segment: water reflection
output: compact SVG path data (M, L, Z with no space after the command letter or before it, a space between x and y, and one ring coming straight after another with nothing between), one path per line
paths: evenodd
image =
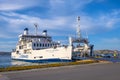
M10 64L11 60L11 57L8 55L0 55L0 67L4 67L11 66L11 62Z
M34 65L47 64L45 63L36 63L26 62L22 61L14 60L11 59L11 55L0 55L0 68L3 67L16 66L23 66L30 65Z
M40 63L34 63L21 61L15 60L11 60L11 65L14 66L19 66L32 65L38 65Z

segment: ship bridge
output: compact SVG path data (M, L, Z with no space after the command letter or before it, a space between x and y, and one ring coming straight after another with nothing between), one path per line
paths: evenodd
M19 49L23 49L27 50L28 48L28 50L32 49L37 50L47 48L58 46L61 44L58 42L52 41L52 37L47 34L47 30L43 30L42 34L40 35L37 34L33 35L29 34L28 29L29 28L25 28L24 30L24 34L19 35L18 48Z

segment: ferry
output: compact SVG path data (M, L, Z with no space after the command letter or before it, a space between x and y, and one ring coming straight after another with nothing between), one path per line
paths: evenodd
M19 35L19 39L15 49L14 48L11 54L11 58L15 60L20 60L30 62L54 62L71 61L77 59L79 59L85 57L86 55L88 56L92 56L93 54L92 49L93 51L93 45L89 45L88 43L89 43L87 38L81 38L80 29L80 25L78 25L77 31L77 35L79 36L75 37L69 37L68 42L69 40L69 44L67 45L63 45L59 42L61 41L53 41L51 35L50 37L47 31L48 30L43 30L42 34L39 35L37 32L38 28L38 26L39 25L35 24L35 28L36 32L35 33L37 34L29 34L29 29L27 28L25 28L23 34ZM80 21L80 17L78 17L78 22Z

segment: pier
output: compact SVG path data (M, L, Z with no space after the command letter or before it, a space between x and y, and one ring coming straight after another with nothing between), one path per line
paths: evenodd
M0 80L2 80L2 78L4 78L3 80L30 80L119 80L120 78L120 63L95 63L93 64L77 65L68 66L58 67L47 68L39 69L26 70L20 71L3 72L0 73Z

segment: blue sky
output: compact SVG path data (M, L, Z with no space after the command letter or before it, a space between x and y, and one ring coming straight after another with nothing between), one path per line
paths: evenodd
M120 5L120 0L0 0L0 51L10 51L15 47L18 40L18 35L23 33L23 29L28 26L30 33L30 34L34 34L34 23L37 23L39 26L39 34L41 34L42 30L47 29L49 34L49 35L53 36L53 39L61 41L63 43L67 43L67 40L68 36L73 35L71 36L75 35L76 31L77 23L77 16L81 17L80 25L82 37L86 37L86 32L87 32L90 43L90 44L94 44L94 49L96 50L105 49L120 50Z

